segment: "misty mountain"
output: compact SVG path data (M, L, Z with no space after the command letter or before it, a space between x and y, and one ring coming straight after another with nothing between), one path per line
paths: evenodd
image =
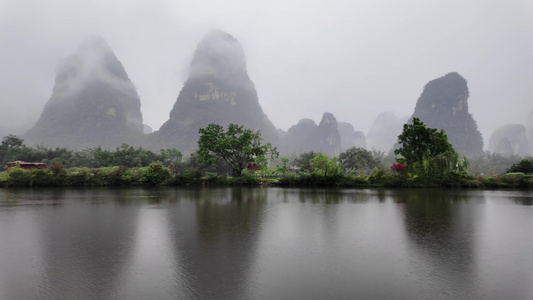
M370 149L374 148L380 151L387 153L392 149L402 131L403 126L403 122L394 114L390 112L383 112L378 115L369 130L366 138L368 146Z
M322 119L317 128L317 133L318 151L330 156L337 156L341 151L341 138L339 134L337 123L336 119L333 114L325 112L323 115Z
M528 142L529 150L529 155L533 155L533 109L532 109L527 119L526 124L526 134Z
M290 152L299 153L311 151L317 148L315 136L316 136L318 126L313 120L306 118L300 120L297 124L290 127L287 131L283 138L284 144L283 151L288 153Z
M341 142L341 151L344 151L352 147L366 148L366 139L364 133L360 131L356 131L353 125L349 123L345 122L338 122L337 125L338 130Z
M338 125L335 117L330 113L325 112L318 127L313 120L307 118L300 120L297 124L290 127L284 136L282 145L280 148L283 153L293 153L297 154L310 151L321 152L330 156L337 156L341 151L341 138L339 134Z
M146 124L143 124L143 133L145 134L149 134L153 132L153 131L152 127Z
M176 148L185 153L191 153L197 149L198 130L213 122L225 127L232 122L254 130L260 130L264 140L275 143L278 139L278 132L263 111L258 101L257 92L253 83L247 73L245 57L241 44L232 36L224 32L214 30L205 35L195 50L190 67L189 77L182 88L171 112L169 120L165 122L159 130L150 135L150 143L145 147L153 148L155 144L158 148Z
M524 125L518 124L507 124L497 128L493 133L490 138L489 145L489 151L498 153L506 155L515 155L524 156L529 153L528 144L528 140L526 134L526 129Z
M417 117L429 127L444 130L448 137L449 141L459 153L470 156L479 155L483 155L483 140L473 116L468 112L468 103L469 91L467 86L467 82L459 73L451 72L442 77L432 80L426 84L421 95L418 100L412 117Z
M40 117L36 124L23 136L28 144L42 144L47 146L72 148L77 149L100 146L107 148L114 148L124 142L131 143L142 135L142 119L140 99L134 86L123 67L105 40L100 37L91 37L81 44L76 53L66 59L60 66L57 71L52 95L46 104Z

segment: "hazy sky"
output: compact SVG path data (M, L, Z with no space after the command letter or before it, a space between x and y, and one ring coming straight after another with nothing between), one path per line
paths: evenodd
M490 135L495 128L506 123L524 123L533 106L533 0L382 0L365 1L351 0L274 0L270 1L160 0L99 0L85 1L63 0L1 0L0 8L0 132L23 133L36 122L52 91L56 69L61 60L74 53L80 42L89 35L99 34L106 39L135 85L141 98L144 122L156 130L164 123L186 79L193 52L201 38L211 29L220 29L236 37L242 44L246 54L249 74L257 89L261 106L277 128L286 129L306 117L319 122L324 111L333 113L339 121L349 122L366 133L379 112L390 111L401 117L412 114L417 100L427 82L454 70L467 79L470 92L469 107L484 136L486 149Z

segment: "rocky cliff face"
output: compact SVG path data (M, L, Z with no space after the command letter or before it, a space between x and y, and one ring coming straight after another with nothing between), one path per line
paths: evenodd
M140 100L133 84L130 80L122 65L103 38L99 37L92 37L83 43L74 55L68 58L58 69L52 95L46 104L40 118L36 124L24 137L29 144L40 144L57 147L81 148L101 146L105 148L114 148L124 142L130 143L142 135L142 115L140 109Z
M471 156L483 154L483 142L481 134L478 129L475 121L468 110L468 102L469 93L466 80L457 73L449 73L444 76L433 80L426 84L421 95L418 100L412 117L416 117L423 121L428 127L442 129L446 132L449 141L459 153Z
M489 151L498 153L506 155L515 155L524 156L529 153L528 144L528 140L526 134L526 129L524 125L518 124L509 124L498 127L493 133L490 138L489 145Z
M213 122L225 127L232 122L251 129L261 131L263 139L275 143L278 139L278 134L273 125L261 108L255 87L247 73L244 53L241 45L235 38L225 32L217 31L211 31L200 42L194 54L188 79L185 83L170 114L169 120L156 132L150 138L152 144L157 144L159 148L168 147L176 148L185 153L191 153L197 148L198 130Z

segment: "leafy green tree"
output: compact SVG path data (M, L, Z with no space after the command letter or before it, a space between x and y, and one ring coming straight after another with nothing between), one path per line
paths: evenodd
M311 152L305 152L300 154L297 158L293 159L292 164L293 165L298 166L299 170L298 172L300 173L304 173L308 172L308 173L312 172L312 167L310 163L311 159L315 157L317 153L313 151L309 151Z
M278 163L276 166L275 173L280 173L283 175L285 175L289 170L287 164L289 160L289 159L284 157L280 157L280 159L283 165L281 167Z
M461 178L466 178L471 175L467 174L468 162L465 158L460 160L458 154L450 143L448 142L447 137L443 130L439 131L433 128L427 128L423 122L416 118L413 118L413 124L405 124L403 132L398 136L401 147L393 152L397 155L400 154L403 158L397 159L398 162L407 164L407 170L412 173L419 176L419 178L427 183L441 183L449 185L456 185Z
M183 157L183 154L178 150L173 148L171 149L161 149L161 159L163 163L167 165L172 164L176 166L180 163Z
M220 159L226 162L231 168L234 176L240 177L244 168L250 162L264 159L270 152L270 158L273 159L279 156L276 148L272 147L270 143L262 144L262 140L260 132L249 129L244 129L244 126L235 124L229 124L226 132L221 125L215 124L209 124L207 127L199 129L200 136L198 142L198 162L204 164L214 164Z
M31 160L34 153L33 149L24 145L24 140L15 135L11 134L5 137L4 137L0 145L0 170L5 170L8 162L19 160Z
M518 163L514 164L508 169L506 173L511 173L520 172L526 174L533 174L533 161L529 159L524 159Z
M310 160L310 163L313 168L315 173L320 175L327 176L339 175L341 173L341 169L335 157L331 158L320 152L318 152L314 158Z
M8 134L10 135L4 137L1 144L6 147L20 147L24 146L24 140L15 135L11 134Z
M380 163L379 159L374 157L373 153L365 149L356 147L352 147L339 155L339 162L342 168L345 173L356 172L360 173L363 172L369 172Z
M422 162L425 157L434 157L454 149L448 141L447 137L444 131L433 128L427 128L425 124L417 118L413 118L412 124L404 124L402 133L398 137L401 148L394 150L394 153L403 157L402 159L398 159L398 161L407 164L408 169L412 167L414 163Z

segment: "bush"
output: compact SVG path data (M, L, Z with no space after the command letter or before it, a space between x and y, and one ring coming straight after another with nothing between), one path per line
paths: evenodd
M6 186L11 187L27 187L31 186L32 181L32 177L31 172L20 168L21 167L14 167L10 169L8 173L9 175L6 182Z
M124 171L121 176L121 180L122 184L127 186L134 185L140 185L143 177L143 171L139 168L132 168Z
M533 174L533 161L528 159L525 159L516 164L514 164L508 169L506 173L514 173L518 172L526 174Z
M369 183L367 179L364 175L359 175L357 176L345 176L340 180L339 184L340 186L353 187L365 187L369 185Z
M372 174L368 177L368 181L372 184L381 184L383 176L385 176L385 171L383 167L382 166L378 166L373 169Z
M126 170L120 167L116 166L114 167L106 167L98 169L92 172L95 174L92 178L92 184L100 186L118 186L122 185L122 173Z
M32 186L41 187L47 187L54 186L55 184L53 175L51 173L44 170L37 169L31 172L32 180Z
M165 180L169 179L170 175L167 168L163 168L161 164L156 163L152 163L146 168L142 168L143 172L142 171L142 176L140 182L151 186L158 186L162 184Z
M387 174L381 178L381 183L382 181L383 186L388 187L398 188L401 187L405 187L410 186L406 177L399 174Z
M88 170L90 169L82 168L78 168L80 169L69 170L71 171L67 173L65 180L65 184L69 186L77 186L90 185L92 182L92 178L94 175Z
M259 178L247 174L239 177L230 177L226 179L226 182L231 185L257 185L261 182Z

